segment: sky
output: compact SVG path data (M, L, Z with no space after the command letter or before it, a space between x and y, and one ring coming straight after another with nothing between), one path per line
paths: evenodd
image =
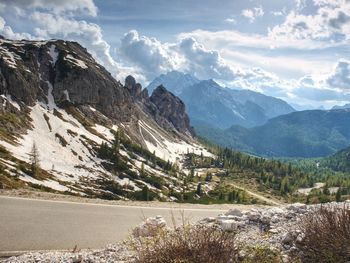
M250 89L285 100L298 109L329 108L335 105L342 105L350 102L350 0L191 0L6 0L0 0L0 34L10 39L63 39L77 41L87 48L97 61L105 66L121 82L130 73L144 86L161 74L174 70L192 74L200 79L213 79L224 86L236 89Z

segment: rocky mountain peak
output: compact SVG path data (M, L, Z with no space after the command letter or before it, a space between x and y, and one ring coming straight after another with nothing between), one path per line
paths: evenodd
M178 96L179 96L184 89L188 86L194 85L195 84L199 82L199 80L193 76L192 75L177 71L171 71L164 74L163 74L158 77L151 82L147 87L147 88L150 93L160 85L163 85L170 91L174 94Z
M125 87L129 92L131 96L134 100L143 100L148 98L148 93L146 89L146 92L142 90L142 86L140 83L136 83L136 81L134 77L130 75L126 77L125 82Z
M189 118L186 112L185 105L182 100L170 92L162 85L159 85L153 92L149 100L157 107L159 111L159 115L169 120L179 132L192 136L194 135L194 131L190 124Z

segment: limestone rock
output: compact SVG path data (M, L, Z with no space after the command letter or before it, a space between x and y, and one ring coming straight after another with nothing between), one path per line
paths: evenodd
M155 114L155 117L160 116L170 121L175 128L177 130L182 133L190 136L194 136L194 131L190 124L189 118L186 112L184 103L177 97L170 92L166 90L167 89L160 84L153 92L149 100L155 105L158 110Z
M165 219L161 216L158 216L154 217L150 217L148 218L132 231L133 237L137 238L142 237L148 237L153 236L161 229L165 229L167 226Z

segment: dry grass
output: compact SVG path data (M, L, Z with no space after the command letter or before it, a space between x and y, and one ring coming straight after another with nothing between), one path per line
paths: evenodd
M300 225L300 230L306 235L301 242L297 242L296 245L299 251L299 255L302 262L336 263L346 262L350 260L350 210L349 206L338 208L327 206L323 206L310 214L304 217Z
M147 238L139 238L132 241L132 247L136 254L137 259L136 262L141 263L210 263L214 262L218 263L237 262L238 250L235 239L235 233L230 232L225 232L217 228L212 227L184 225L174 230L160 230L155 236Z

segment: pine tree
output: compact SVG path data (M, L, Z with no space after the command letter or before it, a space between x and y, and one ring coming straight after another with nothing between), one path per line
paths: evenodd
M336 202L341 202L341 192L340 188L339 188L336 193Z
M228 200L229 202L233 202L235 199L235 195L234 191L233 191L229 193Z
M142 190L142 200L145 201L149 201L149 190L147 186L144 186Z
M189 176L189 181L192 182L193 182L194 177L195 175L194 170L195 169L191 168Z
M200 196L202 195L201 184L202 183L198 183L197 187L196 194Z
M30 154L29 152L29 156L31 164L31 170L33 178L38 176L39 168L40 168L39 153L35 143L34 141Z
M115 133L113 145L114 151L115 154L119 154L120 144L120 138L119 131L118 131Z
M330 195L330 192L327 186L326 185L323 189L323 194L326 195Z
M144 177L145 174L144 163L141 164L141 169L140 173L141 177Z
M152 156L152 163L155 168L156 165L156 154L154 149Z

